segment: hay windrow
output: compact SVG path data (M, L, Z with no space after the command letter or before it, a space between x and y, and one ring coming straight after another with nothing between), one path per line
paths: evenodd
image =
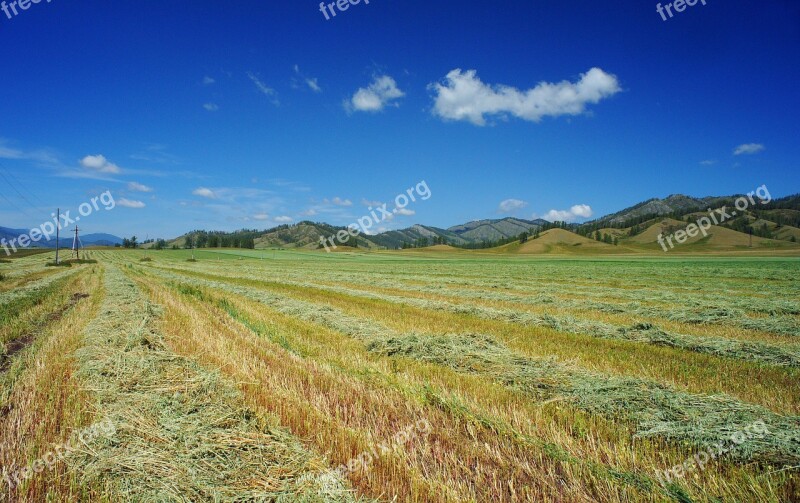
M66 269L54 274L49 275L8 292L0 293L0 306L7 305L21 298L32 296L39 292L45 290L53 284L69 277L79 272L81 269Z
M677 391L668 387L634 378L603 376L567 366L552 360L526 358L516 354L500 343L485 335L467 334L432 336L414 335L377 339L368 343L368 350L387 356L411 358L449 367L459 372L489 376L542 401L562 399L585 411L632 422L636 427L638 437L661 437L669 440L689 442L696 447L712 446L756 421L767 423L770 433L762 439L749 439L730 455L740 462L758 461L762 463L796 465L800 460L800 417L783 417L759 406L743 403L725 395L703 396Z
M472 315L480 318L530 326L551 328L559 331L591 336L604 339L623 340L660 346L667 346L688 351L761 363L775 366L800 367L800 345L781 345L716 337L705 337L667 332L647 323L638 323L628 327L622 327L602 322L580 319L567 315L556 316L547 314L540 315L519 311L472 305L464 305L443 301L400 296L359 290L350 288L284 280L277 283L332 292L350 296L385 301L430 310L437 310L460 314ZM219 282L214 282L221 287L226 286Z
M669 291L650 291L645 295L650 305L641 305L642 293L598 286L591 288L570 286L568 294L581 296L577 299L552 296L553 286L532 285L524 289L524 295L493 290L497 284L477 281L465 286L461 280L436 278L436 283L430 285L428 277L422 284L409 285L395 280L382 280L371 275L362 282L377 287L437 294L466 299L503 301L531 305L553 304L560 308L597 311L601 312L661 318L689 324L708 325L724 325L790 336L800 336L800 321L791 316L800 314L800 304L788 300L767 298L755 303L750 299L742 299L735 295L716 298L712 301L701 298L678 295ZM353 283L353 274L326 273L325 279L332 282ZM281 271L281 283L289 280L302 281L307 275ZM604 301L611 296L632 300L632 302L618 303ZM746 312L766 314L770 317L749 317ZM467 289L448 288L444 285L472 287ZM514 289L519 285L509 284L503 288ZM659 303L670 307L660 307Z
M236 294L264 303L279 312L334 329L364 342L370 351L387 356L402 356L449 367L456 371L487 376L541 401L562 399L585 411L633 423L639 437L658 437L677 442L686 442L700 449L714 444L754 421L765 421L772 433L764 439L750 441L733 455L739 462L756 461L775 464L800 462L800 418L781 416L765 408L743 402L725 395L700 395L683 392L646 380L594 374L553 360L528 358L515 353L490 337L482 335L415 335L400 334L378 323L348 316L335 309L244 286L176 274L160 270L150 270L154 274L180 283L188 281L211 288Z
M304 449L299 441L264 417L260 417L241 405L239 393L215 372L208 372L192 361L170 352L157 328L158 308L147 301L132 282L114 267L109 267L105 276L106 295L98 317L86 327L84 347L77 354L80 366L78 375L97 398L96 416L112 422L116 431L114 435L99 440L88 449L71 459L72 466L89 485L104 487L110 498L128 501L349 501L353 499L342 480L326 468L325 463Z

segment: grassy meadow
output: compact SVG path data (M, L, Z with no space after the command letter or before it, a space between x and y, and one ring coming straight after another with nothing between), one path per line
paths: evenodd
M0 266L0 499L18 501L399 501L427 502L598 501L800 501L800 259L789 257L536 256L435 250L333 253L279 250L200 250L190 251L94 250L87 253L94 262L47 268L51 253L20 257ZM84 433L98 423L114 426L99 436Z

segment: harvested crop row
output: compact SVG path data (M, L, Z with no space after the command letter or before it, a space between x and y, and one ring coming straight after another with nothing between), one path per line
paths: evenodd
M750 420L763 420L774 434L762 442L753 442L739 452L739 460L756 459L778 463L800 461L800 418L780 416L764 408L748 404L723 396L708 396L688 394L639 379L631 378L620 379L590 373L547 360L530 358L526 363L542 375L555 371L573 390L569 393L557 392L548 399L560 396L567 401L576 396L586 397L575 404L591 412L626 420L636 425L638 436L662 436L671 440L684 441L702 448L709 439L724 438L730 428L744 428ZM193 276L192 281L213 288L238 294L262 302L283 313L330 327L369 343L384 339L391 330L375 322L349 317L330 307L321 308L313 304L287 298L283 296L229 283L203 279ZM179 279L180 275L164 272L157 273L169 279ZM632 408L625 406L633 400L637 400L637 406ZM405 334L393 334L393 338L402 340ZM503 377L498 379L505 384L513 384Z
M335 479L315 476L311 455L291 436L241 405L239 394L215 372L206 371L191 360L170 352L158 329L159 308L149 303L133 283L115 267L109 265L105 279L106 296L99 314L84 330L84 347L78 352L79 376L94 393L97 401L95 416L113 425L115 432L112 437L98 440L92 448L70 460L73 468L81 471L81 485L105 487L106 497L116 500L218 501L223 500L316 500L345 501L350 499L343 485Z
M190 317L194 326L209 327L195 334L192 343L183 343L193 351L234 375L261 406L274 410L299 434L309 437L336 461L346 464L360 453L372 451L370 444L388 441L397 430L424 417L430 425L430 436L426 442L408 442L398 454L374 459L367 470L357 470L351 474L355 485L370 495L396 496L409 501L487 500L510 501L556 499L570 495L575 498L608 501L644 497L654 484L645 477L575 458L557 447L517 433L499 419L470 412L463 404L457 409L453 400L426 386L401 384L384 366L370 363L363 348L348 356L352 342L329 340L340 336L316 325L297 321L295 316L276 316L292 327L292 338L300 330L315 344L321 338L319 352L330 353L329 348L335 345L343 354L331 357L339 363L320 365L302 357L307 351L295 347L271 325L263 325L239 296L219 298L208 290L182 283L173 283L169 288L204 303L203 308L176 302L159 287L153 285L163 303L170 306L170 318ZM248 328L221 321L218 310L224 311ZM257 344L257 336L269 338L274 344ZM590 495L580 496L589 488ZM432 483L432 490L423 488Z
M779 366L800 367L800 346L782 346L759 342L749 342L717 337L704 337L672 333L667 332L647 323L638 323L628 327L619 327L605 323L578 319L571 316L537 315L521 311L494 308L478 305L467 305L432 299L425 299L381 293L361 289L304 282L277 279L272 282L303 288L312 288L364 298L381 300L421 308L475 316L489 320L498 320L508 323L551 328L559 331L582 334L600 338L631 341L669 347L722 357L733 358ZM231 277L247 279L239 274Z
M0 307L5 306L21 298L30 296L46 288L53 283L76 273L81 269L79 268L64 269L36 280L27 284L20 288L0 294Z
M75 287L80 281L80 274L70 274L39 285L26 291L24 295L18 295L14 299L0 306L0 372L5 371L10 364L10 359L28 345L46 325L54 321L68 308L70 303L74 303Z
M0 497L2 501L77 501L81 494L91 494L91 487L78 488L74 474L69 473L63 457L74 454L74 450L60 450L61 446L81 428L89 424L92 418L83 406L86 402L86 392L74 377L74 351L81 345L81 331L96 312L102 297L99 274L79 274L68 286L67 292L73 292L67 309L56 311L57 316L47 318L47 323L37 328L37 334L26 351L20 353L6 372L0 376ZM47 461L45 471L35 468L36 462ZM90 299L74 293L94 292ZM57 451L61 456L52 456Z

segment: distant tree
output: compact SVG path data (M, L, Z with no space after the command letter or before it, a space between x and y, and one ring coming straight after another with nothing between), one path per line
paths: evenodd
M528 232L522 232L519 236L520 245L521 244L527 243L529 236Z

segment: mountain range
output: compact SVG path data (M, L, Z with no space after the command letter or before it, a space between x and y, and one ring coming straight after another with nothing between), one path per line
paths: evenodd
M548 233L550 241L560 236L555 242L575 247L587 244L566 235L574 234L576 238L611 246L620 251L633 247L654 247L659 234L674 232L707 215L710 208L733 207L739 195L696 198L676 193L663 199L654 198L597 219L583 223L554 223L541 219L529 220L512 217L480 220L445 228L417 224L405 229L389 231L374 235L360 235L348 244L368 249L395 249L447 245L463 248L490 248L508 245L515 241L539 238L539 234ZM730 219L714 227L717 236L724 235L725 239L715 237L712 241L741 247L755 236L764 246L779 247L795 244L800 238L800 193L761 204L760 200ZM208 246L208 236L217 236L216 246L253 246L260 249L271 248L320 248L320 237L333 236L345 228L318 222L304 221L291 225L283 225L267 230L244 230L231 233L221 232L193 231L168 242L167 246L184 247L190 237L206 236L198 243L201 247ZM114 246L122 243L122 239L112 234L91 234L80 237L84 246ZM9 241L27 232L27 230L0 227L0 238ZM51 248L55 248L55 238L45 242L41 241L36 245ZM72 237L60 239L60 247L72 247ZM549 232L556 227L560 232Z

